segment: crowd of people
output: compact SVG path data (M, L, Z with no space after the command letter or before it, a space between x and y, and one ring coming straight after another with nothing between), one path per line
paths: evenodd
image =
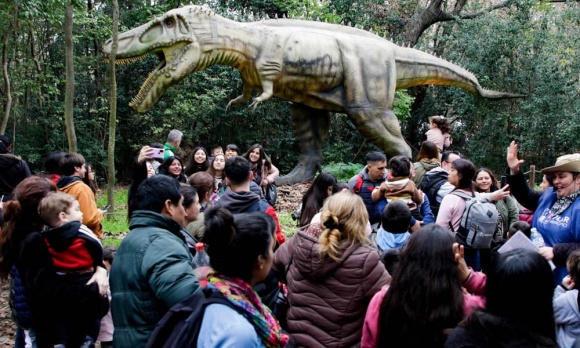
M98 340L102 347L145 347L158 337L157 327L174 307L197 301L204 304L198 328L189 332L200 347L580 347L580 199L580 153L558 157L554 166L542 169L546 185L540 192L529 187L522 172L517 145L512 141L506 152L507 170L501 186L492 170L476 167L467 157L446 149L451 143L447 118L434 116L416 161L400 155L389 158L377 150L367 154L365 167L347 183L339 183L331 173L320 173L303 196L297 218L299 231L288 239L282 231L276 210L263 196L280 173L260 144L252 145L244 155L236 145L194 148L187 162L181 161L181 131L171 130L165 144L157 143L142 147L135 161L128 197L129 232L117 249L103 248L101 222L106 211L97 208L91 167L80 154L56 152L47 156L43 172L32 176L25 162L12 153L10 137L0 136L0 166L9 163L11 170L0 172L3 218L0 240L0 279L10 282L11 314L18 327L15 347L94 347ZM202 275L196 267L201 252L207 252L211 269Z

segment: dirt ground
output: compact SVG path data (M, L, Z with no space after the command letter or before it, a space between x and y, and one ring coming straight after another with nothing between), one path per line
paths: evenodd
M0 288L0 348L13 347L16 327L12 320L8 301L8 291L9 285L8 284L2 284ZM278 201L276 205L276 210L281 213L291 212L297 209L301 202L302 197L310 184L306 183L305 184L287 185L278 187Z

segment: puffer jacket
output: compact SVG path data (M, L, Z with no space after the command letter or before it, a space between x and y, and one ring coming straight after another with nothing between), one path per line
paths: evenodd
M382 287L390 282L390 276L381 261L377 250L369 246L363 246L342 240L339 250L340 256L337 261L319 255L318 225L312 225L304 228L278 249L274 257L273 270L278 273L282 272L293 257L287 275L289 309L287 315L289 332L299 347L358 347L360 344L364 319L367 307L371 299Z
M157 323L171 307L200 289L199 284L191 266L193 258L180 234L180 225L172 219L161 214L149 211L137 210L132 213L130 224L130 232L123 240L116 254L110 275L110 284L112 296L111 304L114 326L114 347L145 347Z
M435 159L423 159L414 163L413 166L416 173L413 179L413 181L418 188L420 187L424 176L426 173L435 168L440 166L439 160Z

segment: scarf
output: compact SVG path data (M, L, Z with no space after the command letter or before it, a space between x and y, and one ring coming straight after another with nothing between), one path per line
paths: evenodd
M237 308L240 313L251 323L259 336L266 347L285 347L289 340L289 335L283 334L280 325L268 307L263 305L259 297L249 284L242 280L237 278L230 278L215 272L208 276L208 281L215 286L217 290Z
M577 190L577 191L567 196L557 198L556 202L553 204L550 210L551 215L559 215L563 213L574 201L579 195L580 197L580 190Z

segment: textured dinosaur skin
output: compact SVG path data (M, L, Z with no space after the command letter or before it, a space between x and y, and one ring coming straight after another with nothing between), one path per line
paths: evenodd
M298 165L290 174L277 179L276 184L294 183L308 180L314 176L322 160L322 143L329 130L330 112L345 112L361 134L385 151L389 156L402 155L411 156L410 149L402 137L398 120L391 110L396 90L414 86L435 84L458 86L477 96L496 99L523 97L519 95L482 89L474 75L459 66L416 49L400 47L376 35L351 27L310 21L282 19L242 23L223 18L206 7L187 6L169 11L162 16L120 35L116 62L122 64L133 62L150 54L157 54L161 62L149 76L130 105L141 113L148 110L166 90L189 74L216 64L231 66L239 70L243 85L243 94L228 102L228 107L249 101L254 90L261 93L249 104L252 109L273 96L291 101L292 125L300 146L301 152ZM102 48L108 54L113 46L109 39Z

